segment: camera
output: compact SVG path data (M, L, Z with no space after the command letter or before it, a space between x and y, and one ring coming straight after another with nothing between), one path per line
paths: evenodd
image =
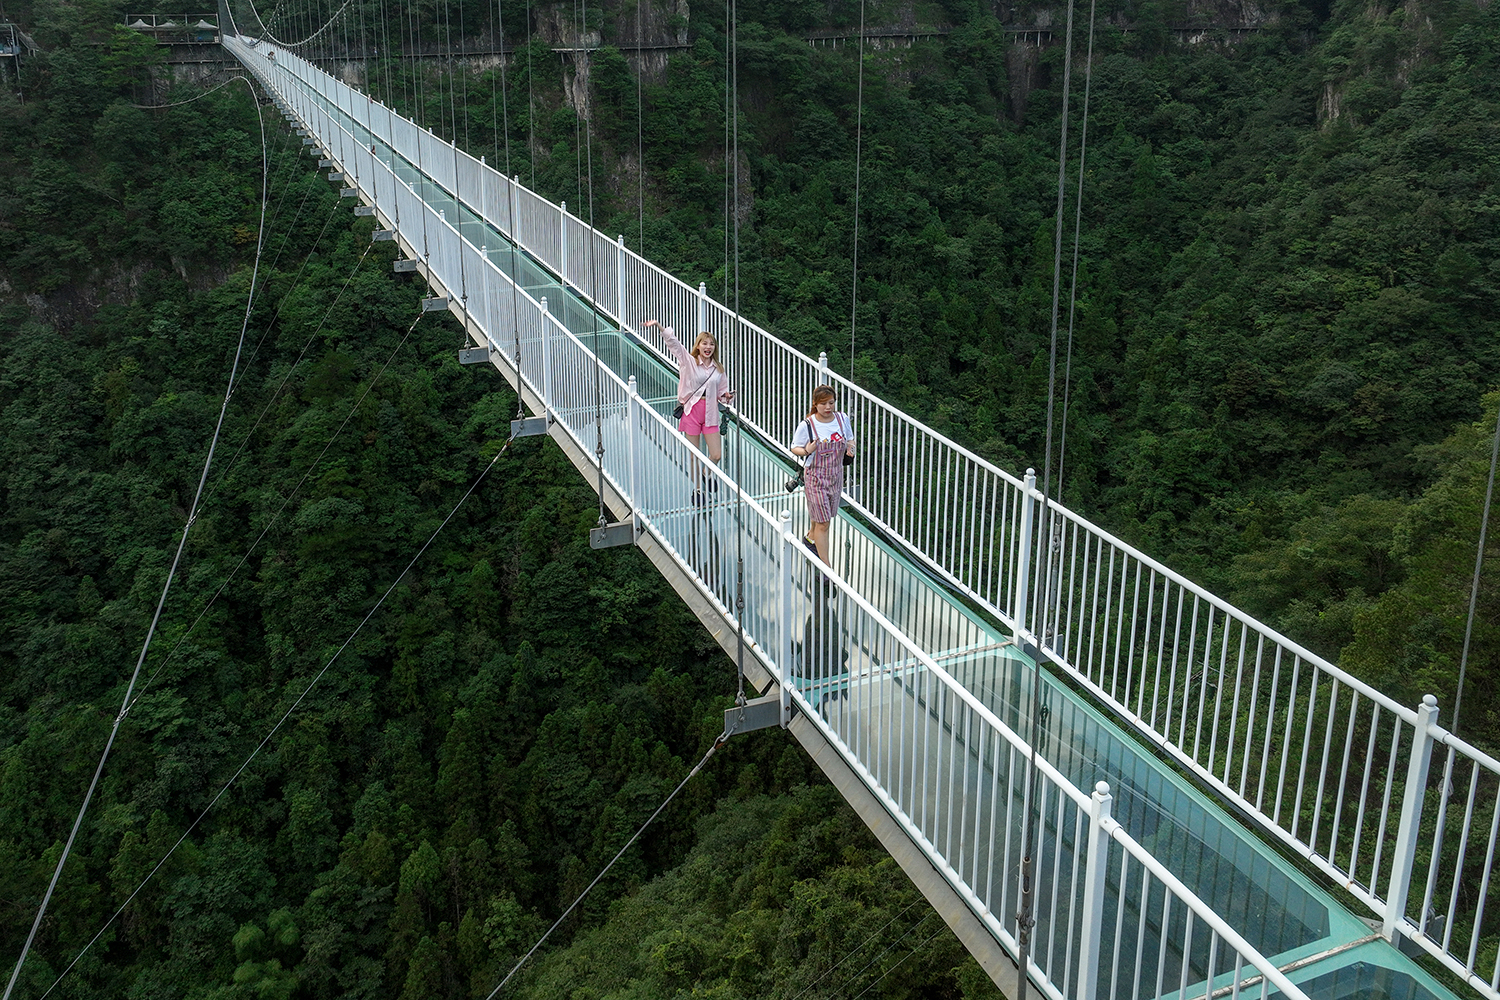
M790 493L805 485L803 472L799 471L793 477L786 480L784 487L787 492Z

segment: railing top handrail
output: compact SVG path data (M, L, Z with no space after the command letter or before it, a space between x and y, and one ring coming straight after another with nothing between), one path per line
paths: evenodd
M1433 725L1429 730L1436 742L1450 747L1469 757L1493 773L1500 774L1500 760L1440 726Z

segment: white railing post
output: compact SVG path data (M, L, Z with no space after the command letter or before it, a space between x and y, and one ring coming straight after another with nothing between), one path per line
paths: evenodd
M1431 730L1435 724L1438 711L1436 697L1428 693L1417 710L1417 718L1410 755L1388 890L1386 894L1382 936L1394 943L1396 931L1405 914L1424 804L1428 773L1434 741Z
M559 215L559 277L561 283L565 288L568 284L568 256L567 233L567 201L561 201Z
M705 282L700 282L698 290L698 300L697 329L695 333L707 330L708 296Z
M640 402L636 377L631 374L627 386L627 428L628 488L634 529L638 536L640 529L640 506L637 439L641 423Z
M540 300L540 346L542 358L543 378L542 390L543 416L550 418L553 411L553 400L551 374L548 300L544 295Z
M817 385L827 385L829 368L828 363L828 358L826 352L820 352L818 366L818 370Z
M796 542L791 526L791 512L784 509L780 515L780 534L778 594L780 631L776 667L779 674L780 708L781 725L785 727L789 724L791 716L791 680L793 601L792 575Z
M617 239L617 312L622 333L628 328L628 322L625 317L625 272L626 254L623 234L618 234Z
M1096 784L1091 801L1083 906L1081 917L1081 949L1078 959L1079 974L1076 996L1082 1000L1091 1000L1096 995L1106 886L1106 873L1111 830L1114 825L1112 818L1112 797L1108 783L1101 781Z
M1012 613L1015 624L1015 637L1019 643L1025 633L1026 605L1029 595L1029 583L1034 515L1032 494L1035 488L1036 477L1034 468L1027 468L1022 491L1020 532L1019 536Z
M515 265L515 253L519 243L517 222L519 207L519 173L512 177L509 190L510 210L509 216L510 230L507 234L512 243L512 277L516 283L520 284L518 269Z

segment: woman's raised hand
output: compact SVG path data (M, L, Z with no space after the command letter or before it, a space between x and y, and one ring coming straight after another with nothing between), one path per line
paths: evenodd
M649 328L653 326L659 326L658 320L652 319L648 319L642 324L644 328Z

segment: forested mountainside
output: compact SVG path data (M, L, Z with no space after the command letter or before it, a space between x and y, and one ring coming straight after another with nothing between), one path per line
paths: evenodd
M18 995L38 997L122 905L123 911L57 988L56 996L484 996L708 748L733 685L732 667L636 553L588 549L591 494L550 446L525 440L506 453L347 650L337 651L502 445L516 402L494 373L458 368L456 327L417 310L422 286L399 275L272 115L266 239L258 293L210 485L143 677ZM1102 7L1092 77L1064 500L1409 702L1430 690L1450 706L1496 408L1500 18L1493 3L1268 7L1245 35L1188 46L1172 27L1203 12L1153 3ZM13 11L44 48L0 94L0 889L0 956L17 955L119 705L186 515L240 335L260 220L260 125L239 83L170 110L135 109L203 93L152 82L153 50L112 26L124 8L36 0ZM859 379L1006 467L1042 462L1062 61L1058 46L1021 54L994 10L958 3L870 12L870 22L943 26L931 41L869 53L861 97L852 48L810 48L802 33L857 23L857 5L739 4L740 298L747 314L847 371L856 147L860 150L860 249L853 365ZM793 743L774 732L728 743L508 995L609 997L990 996L987 981ZM504 73L440 60L341 67L420 120L595 218L681 275L725 295L724 10L645 7L648 22L686 47L632 62L629 9L537 7L502 5L514 53ZM1494 744L1497 592L1491 560L1469 670L1465 733ZM410 44L443 45L455 16L472 31L492 14L482 7L414 11ZM319 671L322 680L198 828L190 825ZM587 89L548 44L597 31ZM1082 118L1082 36L1072 86L1075 138ZM168 846L185 843L132 897Z

